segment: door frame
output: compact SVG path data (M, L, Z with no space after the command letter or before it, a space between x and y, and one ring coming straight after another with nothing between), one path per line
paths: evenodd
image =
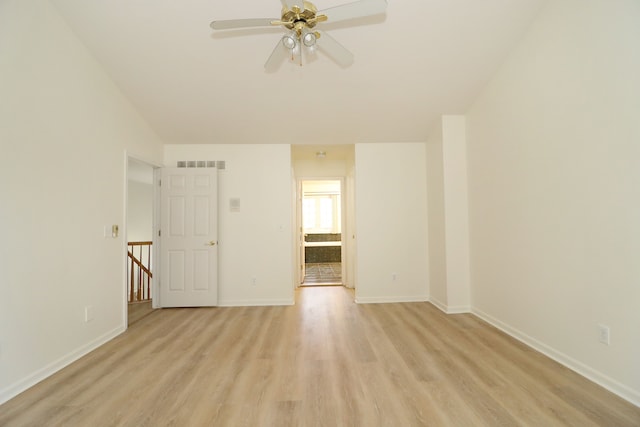
M304 265L304 255L302 255L304 249L299 247L304 240L303 234L302 209L302 181L340 181L340 218L341 240L341 270L342 286L347 287L349 276L347 269L347 257L348 243L346 237L349 232L347 223L346 184L345 185L346 177L342 176L302 176L296 178L296 192L295 196L296 204L296 219L294 237L297 247L295 260L296 264L296 274L295 278L296 288L300 286L305 278L300 275L305 269L299 265Z
M127 269L128 267L128 259L127 255L128 249L128 204L129 159L140 163L144 163L153 169L153 191L152 214L152 250L153 279L151 283L152 308L158 308L157 301L157 285L159 278L158 258L159 240L157 237L159 226L159 199L158 172L162 166L146 158L130 153L125 149L124 156L124 195L123 208L122 247L122 277L123 279L122 284L123 300L122 317L125 328L128 328L128 297L127 293L128 279Z

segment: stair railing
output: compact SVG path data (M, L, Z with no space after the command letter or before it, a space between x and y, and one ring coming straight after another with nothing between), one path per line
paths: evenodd
M151 280L153 276L151 269L151 257L152 241L142 241L140 242L128 242L128 261L127 265L128 269L128 298L129 302L134 302L147 301L151 300Z

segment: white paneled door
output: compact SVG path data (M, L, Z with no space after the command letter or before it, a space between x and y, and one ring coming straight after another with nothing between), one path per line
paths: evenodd
M160 283L160 307L182 307L213 306L217 305L217 172L217 168L163 168L161 175L160 268L161 272Z

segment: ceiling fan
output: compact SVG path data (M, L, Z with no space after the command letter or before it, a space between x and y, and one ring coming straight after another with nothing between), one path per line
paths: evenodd
M298 55L302 66L302 51L313 52L316 48L330 56L340 65L345 67L353 63L353 54L325 32L316 29L316 25L326 21L331 23L384 13L387 6L387 0L360 0L318 11L315 5L306 0L281 0L282 6L281 18L277 19L269 18L222 20L213 21L210 25L213 30L223 30L256 27L264 27L281 26L285 28L286 32L278 42L265 64L265 70L274 72L289 55L292 60Z

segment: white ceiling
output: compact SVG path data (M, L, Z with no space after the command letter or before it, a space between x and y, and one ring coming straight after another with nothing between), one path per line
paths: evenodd
M349 144L359 142L391 142L424 141L431 126L440 115L464 113L523 34L545 0L389 0L387 15L332 24L328 22L318 25L355 54L355 63L347 68L342 68L320 53L315 60L302 66L287 62L275 73L265 73L263 66L283 31L279 28L222 31L215 32L209 28L209 21L242 18L279 18L281 3L277 0L51 0L76 33L142 115L166 143L248 143ZM348 2L344 0L318 0L314 3L320 10Z

